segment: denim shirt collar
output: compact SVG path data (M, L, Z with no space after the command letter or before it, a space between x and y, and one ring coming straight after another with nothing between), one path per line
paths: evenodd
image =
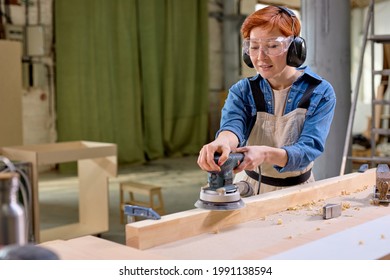
M313 72L309 66L303 66L296 68L296 69L300 71L304 71L302 75L299 79L304 78L304 79L309 78L309 79L312 78L316 80L321 81L322 79L320 76ZM257 79L260 74L257 74L250 78L250 80L254 80ZM264 80L264 78L262 77L259 79Z

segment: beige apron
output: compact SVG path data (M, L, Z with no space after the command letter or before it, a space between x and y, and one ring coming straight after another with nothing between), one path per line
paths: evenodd
M279 116L274 115L264 112L257 112L257 116L256 121L248 139L247 146L258 145L264 145L278 148L296 143L301 133L307 109L298 108L285 115ZM273 165L265 163L257 168L256 172L259 172L259 167L261 170L261 175L277 178L286 178L300 175L311 169L313 165L312 161L304 170L291 172L286 172L280 173L274 169ZM260 192L258 192L259 182L251 178L243 171L235 175L234 182L245 181L249 183L253 188L254 194L263 193L285 188L286 187L276 187L262 183L260 187ZM314 177L312 173L311 176L305 183L314 181Z

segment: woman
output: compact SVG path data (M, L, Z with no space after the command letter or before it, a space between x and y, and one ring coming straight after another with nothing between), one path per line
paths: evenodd
M243 44L244 61L250 66L255 68L258 74L253 77L240 80L230 88L228 97L222 110L221 125L215 140L202 147L198 159L198 164L204 171L218 171L232 151L245 154L244 161L235 169L236 175L235 181L247 181L252 188L249 195L262 193L315 180L311 172L314 160L323 153L333 117L336 103L336 97L332 86L325 80L314 73L308 66L300 67L304 61L306 53L304 38L299 37L301 26L299 21L292 11L284 7L268 6L249 15L244 22L241 29ZM218 164L214 162L214 153L221 153Z

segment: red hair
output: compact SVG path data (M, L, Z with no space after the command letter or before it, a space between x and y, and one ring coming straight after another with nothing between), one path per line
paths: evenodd
M287 13L280 8L276 6L268 6L264 8L256 11L247 17L243 23L241 29L241 33L243 38L249 38L251 30L256 27L260 27L266 30L266 31L270 31L275 28L279 29L282 34L287 37L292 35L299 36L301 28L300 20L296 16L292 17Z

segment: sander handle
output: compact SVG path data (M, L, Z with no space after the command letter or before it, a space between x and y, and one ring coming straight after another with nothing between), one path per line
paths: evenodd
M208 172L208 184L209 188L214 189L214 190L223 187L233 186L233 176L234 178L233 170L241 163L244 158L244 153L231 153L228 158L222 166L220 166L221 170L217 172L215 171ZM214 157L215 162L218 164L219 159L221 155L216 153Z
M230 153L228 158L225 162L221 167L221 171L233 170L236 167L244 160L244 154L242 153ZM217 165L221 155L222 154L216 153L215 152L214 159L215 163L217 163Z

